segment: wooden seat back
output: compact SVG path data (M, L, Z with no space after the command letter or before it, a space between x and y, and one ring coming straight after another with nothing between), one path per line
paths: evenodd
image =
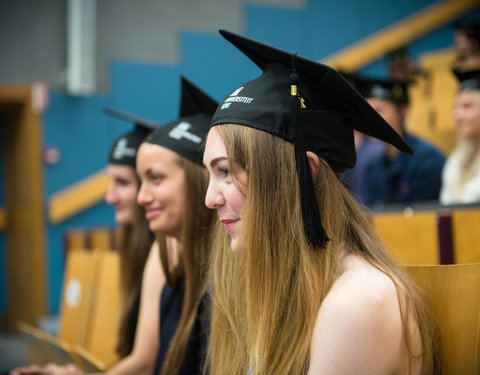
M444 375L453 374L476 375L480 374L480 263L472 263L474 264L405 266L408 273L426 293L426 298L435 316L440 333L440 342L442 354L442 371Z
M436 212L422 212L406 215L401 212L396 213L376 214L373 218L373 222L386 247L390 250L400 263L405 264L439 264L439 244L437 224L437 216Z

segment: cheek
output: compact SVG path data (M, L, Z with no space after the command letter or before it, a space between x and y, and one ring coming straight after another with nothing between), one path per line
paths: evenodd
M125 192L125 200L131 204L134 205L136 204L136 199L138 191L139 190L135 187L134 187L127 189Z
M232 188L226 195L227 199L230 203L230 205L236 212L241 213L243 214L245 206L246 200L246 196L240 191L236 188Z

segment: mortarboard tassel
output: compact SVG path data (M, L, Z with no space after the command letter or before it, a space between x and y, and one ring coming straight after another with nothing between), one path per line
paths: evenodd
M293 128L293 137L296 162L296 166L299 182L301 205L305 233L308 241L313 247L320 247L325 248L329 239L322 225L314 188L313 181L305 150L304 140L302 130L300 124L300 115L299 111L301 107L305 108L302 98L298 97L296 84L298 76L295 67L295 54L292 54L292 64L293 72L291 76L291 86L290 107L291 121Z

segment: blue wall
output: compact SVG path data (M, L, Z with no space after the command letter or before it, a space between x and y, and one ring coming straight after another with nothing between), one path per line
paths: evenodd
M175 118L178 111L179 85L179 75L183 74L219 100L242 83L257 76L260 71L246 57L215 33L184 30L180 39L181 61L177 64L150 64L128 61L113 61L110 67L111 91L107 94L85 98L71 97L60 92L51 92L50 105L45 115L44 128L44 144L58 146L62 156L60 164L45 167L45 200L54 193L105 167L107 153L114 138L132 128L130 124L101 114L101 108L107 106L149 118L163 123ZM318 0L310 0L305 9L296 9L250 5L246 7L245 35L282 48L294 51L312 59L322 59L355 42L435 2L434 0L409 0L397 1L371 0L344 0L329 2ZM49 296L48 306L52 312L58 311L62 283L63 247L63 236L68 229L96 226L114 226L113 209L102 203L58 225L47 224L47 248ZM415 60L423 52L452 45L451 28L445 27L412 43L408 48ZM5 311L5 282L3 278L5 265L3 235L0 234L0 311ZM361 70L370 74L386 75L386 64L383 59Z

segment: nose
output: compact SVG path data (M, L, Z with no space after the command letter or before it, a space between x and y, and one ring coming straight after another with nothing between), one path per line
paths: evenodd
M108 186L105 198L106 203L112 205L113 205L116 203L117 199L117 195L115 192L115 188L113 180L112 182L111 180Z
M151 202L152 198L151 194L149 192L147 187L142 183L139 188L139 190L137 196L137 203L142 206L145 206Z
M225 205L225 200L223 195L221 191L211 182L210 182L208 186L205 198L205 204L208 208L213 209L217 209L223 205L224 203Z

